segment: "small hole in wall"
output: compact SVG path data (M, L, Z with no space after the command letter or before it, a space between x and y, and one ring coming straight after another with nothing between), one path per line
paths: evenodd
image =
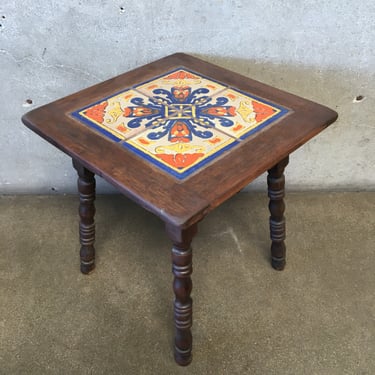
M30 107L33 103L32 99L29 98L28 100L27 98L23 104L23 107Z
M53 191L57 191L58 190L54 187L51 187L52 192Z
M125 11L125 9L122 5L120 8L120 13L124 13Z
M365 100L365 96L361 95L357 95L353 100L353 103L361 102L361 101Z
M1 15L3 16L0 18L5 19L6 18L5 15Z

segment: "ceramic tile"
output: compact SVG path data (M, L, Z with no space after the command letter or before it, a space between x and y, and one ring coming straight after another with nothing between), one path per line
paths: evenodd
M183 119L175 119L173 120L168 120L166 124L147 130L124 142L123 146L135 152L142 157L180 179L185 178L238 143L235 139L212 128L207 128L193 123L189 120Z
M152 96L160 99L164 103L188 103L197 105L205 103L207 97L214 95L226 87L213 80L210 80L194 72L190 71L185 68L180 68L155 79L150 80L146 83L136 86L136 89L149 96Z
M206 125L213 126L217 129L237 138L243 139L275 121L286 114L289 110L275 104L272 104L264 100L241 92L233 89L227 89L212 98L210 102L199 108L198 121L204 119Z
M287 109L262 99L225 86L199 74L180 67L148 81L89 105L71 114L83 123L99 131L113 141L122 141L123 146L137 154L145 160L161 168L179 179L185 178L237 144L241 140L275 121L287 113Z
M149 126L153 126L164 122L165 115L164 113L165 107L152 101L147 97L134 90L127 90L107 98L75 112L72 115L92 127L98 130L112 139L117 140L123 140L135 135Z

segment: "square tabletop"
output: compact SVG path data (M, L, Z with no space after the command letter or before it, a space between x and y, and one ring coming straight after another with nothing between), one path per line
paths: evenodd
M184 228L200 220L210 211L336 120L337 113L323 106L240 75L189 55L179 53L164 58L81 91L36 109L24 115L23 122L31 129L95 173L113 184L124 194L172 225Z

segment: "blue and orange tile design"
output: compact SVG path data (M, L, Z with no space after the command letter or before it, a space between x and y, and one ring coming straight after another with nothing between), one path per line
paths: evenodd
M178 179L184 179L236 146L252 134L273 123L288 113L288 109L223 84L182 67L148 81L137 85L73 112L72 116L133 152Z

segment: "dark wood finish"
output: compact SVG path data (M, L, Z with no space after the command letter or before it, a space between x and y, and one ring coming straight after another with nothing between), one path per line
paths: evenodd
M175 294L174 309L175 336L174 351L175 360L179 365L186 366L192 361L192 338L191 330L192 322L192 300L190 296L192 288L192 282L191 278L192 270L192 253L191 242L193 237L197 231L197 224L195 224L186 229L182 229L169 225L166 226L166 230L173 244L172 253L172 271L174 276L173 289Z
M337 113L328 108L253 80L185 54L174 54L84 90L32 111L23 116L23 121L28 127L72 157L83 163L91 171L104 178L115 186L124 194L165 221L177 226L186 228L202 219L205 215L303 144L337 119ZM281 119L277 125L267 127L262 131L247 139L229 153L181 183L161 170L144 161L123 147L117 146L112 142L70 116L71 112L102 98L179 66L184 66L239 89L277 103L292 110L291 114ZM185 199L171 200L170 196L179 196Z
M25 125L74 159L74 166L79 173L78 186L80 197L80 209L81 272L88 273L94 268L95 252L94 248L95 228L94 222L95 174L102 177L120 190L125 195L162 219L166 224L167 232L173 243L172 255L174 279L173 286L175 297L174 309L175 333L175 360L181 365L190 364L192 341L191 331L192 317L191 283L192 264L191 241L197 230L197 223L216 207L232 196L265 171L269 171L268 180L271 216L270 220L272 264L275 269L281 269L285 266L284 183L283 171L287 163L288 155L336 120L337 113L328 108L232 72L188 55L178 53L159 60L36 109L24 115L22 119ZM185 180L180 181L149 163L124 147L101 135L72 117L71 113L103 98L182 66L215 80L289 109L288 115L244 140L240 144Z
M80 251L80 269L83 274L89 274L95 267L95 250L94 246L95 236L95 224L94 220L95 210L94 202L95 198L95 175L77 161L73 159L73 165L78 174L78 180L77 182L79 194L79 215L80 219L79 226L79 233L81 246Z
M284 242L286 233L285 226L285 219L284 214L285 208L285 204L283 199L285 195L285 177L283 172L289 161L289 157L287 157L275 165L275 166L268 170L267 183L268 183L269 209L271 215L269 220L270 228L270 236L272 241L271 248L271 263L273 268L277 270L282 270L285 268L286 260L286 247Z

